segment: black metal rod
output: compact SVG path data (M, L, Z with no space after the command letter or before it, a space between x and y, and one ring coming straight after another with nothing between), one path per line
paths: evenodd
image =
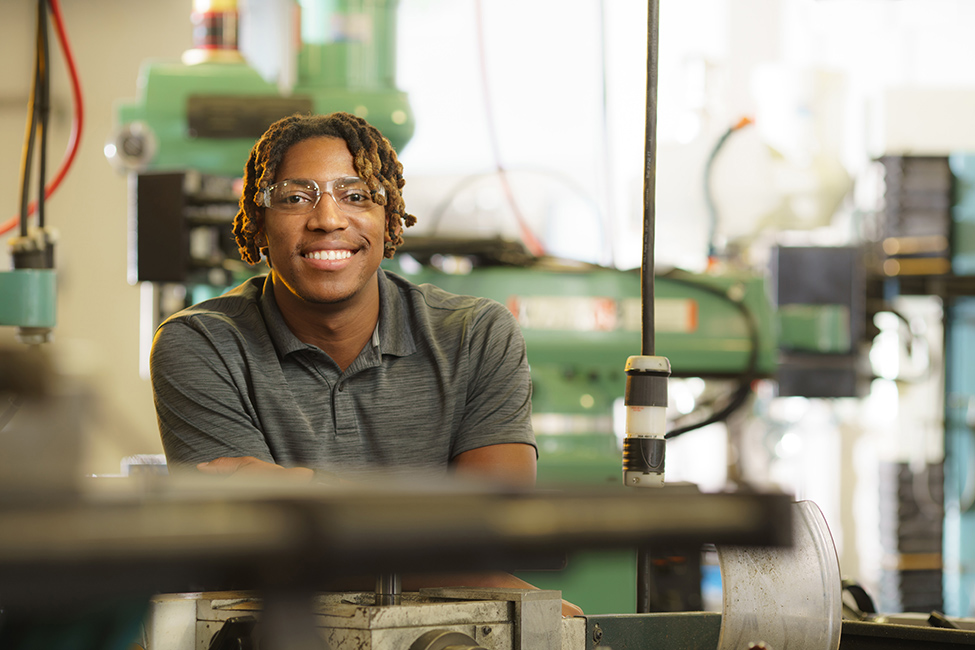
M645 146L643 255L641 275L642 331L641 354L645 356L655 355L654 284L654 247L657 95L659 12L659 0L648 0L648 11ZM655 609L651 601L651 587L652 573L650 549L642 546L638 551L636 609L638 613L648 613Z
M648 0L648 18L645 143L643 257L641 282L642 318L642 356L653 356L655 352L654 327L654 250L656 149L657 91L658 65L659 0Z

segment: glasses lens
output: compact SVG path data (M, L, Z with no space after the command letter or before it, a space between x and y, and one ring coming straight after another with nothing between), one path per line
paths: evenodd
M338 206L342 209L348 211L362 211L370 209L376 206L372 199L372 195L365 181L357 177L347 177L333 180L329 184L330 193ZM378 192L384 195L383 191Z
M270 186L266 192L267 196L266 203L267 207L289 213L298 214L310 211L316 206L322 193L314 180L289 180Z

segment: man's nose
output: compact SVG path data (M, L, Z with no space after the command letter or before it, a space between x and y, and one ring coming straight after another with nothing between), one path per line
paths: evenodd
M328 231L344 229L348 226L348 220L347 215L343 212L330 194L326 193L321 196L318 203L309 216L308 225L309 229L320 229Z

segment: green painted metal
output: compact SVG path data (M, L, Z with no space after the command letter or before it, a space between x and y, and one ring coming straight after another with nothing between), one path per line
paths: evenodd
M441 273L426 267L412 275L393 264L386 265L416 282L430 282L452 292L492 298L509 307L519 317L531 364L550 363L587 370L594 368L617 375L620 389L605 392L619 397L625 382L622 369L627 357L640 352L640 273L601 268L578 272L540 270L516 267L487 267L462 276ZM752 343L746 318L726 295L742 293L742 302L752 314L757 330L758 357L753 375L769 376L775 371L777 339L764 277L743 275L660 277L655 279L656 354L669 358L674 376L738 376L747 369Z
M392 88L395 84L396 30L395 12L398 4L397 0L300 0L303 17L301 28L303 44L298 56L298 74L301 85L333 88L380 89Z
M525 337L533 384L532 406L539 452L538 486L550 489L567 486L619 484L621 480L621 446L612 428L613 404L625 395L624 364L628 356L640 353L640 273L599 268L576 272L513 267L481 267L466 275L449 275L425 266L415 273L406 273L397 259L385 261L383 266L418 283L428 282L455 293L488 297L508 306L518 318ZM756 322L759 346L756 374L770 375L774 369L776 352L775 330L763 278L748 276L706 277L693 275L684 279L657 278L655 285L658 327L656 336L657 354L669 357L676 375L738 375L746 369L752 342L744 316L733 304L719 295L740 293ZM582 607L587 614L632 613L636 611L636 551L574 553L562 571L519 572L519 576L540 588L561 590L564 598Z
M678 613L640 614L613 616L587 616L586 649L623 650L716 650L720 634L721 614L709 612L682 612Z
M52 328L56 325L56 272L52 269L18 269L0 273L0 325L6 325L23 327Z
M243 63L202 63L194 65L163 61L147 61L141 67L138 81L139 95L135 102L119 102L116 107L116 121L120 129L138 123L151 134L153 154L146 165L147 169L157 171L195 169L205 173L228 175L241 175L254 138L196 138L189 132L187 109L189 97L198 95L239 97L242 101L255 97L276 97L278 92L276 87L264 81L254 69Z
M339 111L350 112L367 119L400 151L413 135L414 119L406 93L395 88L395 0L369 2L310 0L303 3L311 14L330 27L315 41L304 44L299 53L299 79L288 98L310 102L313 112L323 114ZM178 62L149 60L141 66L138 84L138 96L134 101L119 102L116 107L116 127L121 131L133 125L152 135L154 153L144 165L145 170L165 171L193 169L203 173L241 176L249 152L259 134L243 137L198 137L189 130L188 102L192 96L239 100L242 110L264 98L282 99L276 85L267 82L245 62L207 62L188 65Z
M782 349L818 353L848 353L851 349L850 316L848 307L844 305L789 304L780 306L777 312L779 345Z

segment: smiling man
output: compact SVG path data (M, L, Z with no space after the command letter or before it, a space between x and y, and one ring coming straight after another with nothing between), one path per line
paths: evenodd
M524 485L534 484L536 453L530 419L531 388L524 342L512 316L498 302L450 294L430 285L419 286L378 267L402 242L402 229L416 222L404 206L402 166L388 141L366 121L344 112L328 115L292 116L274 123L253 148L245 168L244 187L233 229L244 260L252 265L266 260L271 272L248 281L228 293L175 314L157 329L151 357L152 384L162 442L171 467L192 466L209 473L272 472L354 478L370 471L439 474L452 472Z
M389 142L366 121L344 112L321 116L291 116L273 124L250 152L234 232L243 260L254 265L264 260L271 270L218 297L172 315L156 331L151 358L151 378L161 437L170 467L216 474L261 473L360 480L371 473L440 476L450 473L522 486L534 485L537 455L531 424L531 387L524 341L512 315L496 301L451 294L430 285L419 286L378 267L402 242L402 229L416 222L404 207L402 166ZM506 573L404 580L404 587L451 585L524 588L530 585ZM563 615L581 614L577 607L563 601Z

